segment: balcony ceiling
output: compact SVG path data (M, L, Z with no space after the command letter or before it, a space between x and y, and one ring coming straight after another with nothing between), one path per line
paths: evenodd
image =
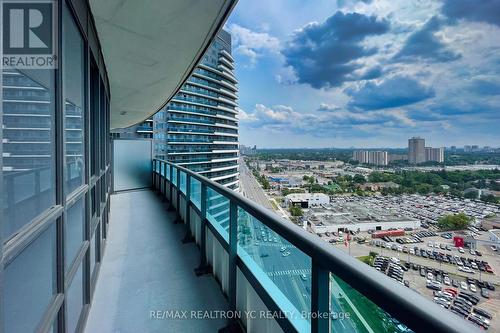
M131 0L89 0L94 18L108 75L111 97L111 128L122 128L141 122L161 109L175 94L188 77L212 39L224 22L227 16L235 4L237 0L147 0L143 1Z

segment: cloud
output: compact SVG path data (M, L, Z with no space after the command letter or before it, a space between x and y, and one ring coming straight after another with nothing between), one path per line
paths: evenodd
M365 110L373 110L398 107L409 105L431 98L435 96L435 91L430 87L425 86L416 80L407 76L399 75L385 80L378 84L371 82L366 83L356 90L352 88L344 90L351 98L347 106Z
M455 60L460 58L461 55L451 50L436 36L436 32L442 27L442 21L436 16L434 16L424 24L422 28L409 36L401 50L396 55L394 58L398 60L414 61L416 59L422 59L439 62L446 62Z
M278 53L281 47L278 39L265 32L256 32L236 24L230 24L226 29L231 33L233 44L235 47L235 53L240 54L249 58L250 64L255 65L258 58L264 54L265 52Z
M279 70L277 74L275 76L277 82L284 85L288 85L296 83L298 80L297 76L292 66L286 66Z
M329 112L336 111L341 109L340 107L334 104L321 103L318 109L318 111Z
M297 76L298 82L308 84L315 88L340 87L344 82L359 79L353 76L353 72L362 68L362 65L353 61L376 53L378 48L361 45L366 37L383 34L389 30L389 21L382 19L378 19L374 16L366 16L361 14L337 12L322 23L310 23L294 33L292 39L281 51L285 58L286 65L292 67Z
M483 22L495 25L500 26L500 1L496 0L445 0L441 10L442 14L448 17L452 22L461 19L470 21Z
M360 1L354 0L337 0L337 4L339 8L342 8L347 6L352 5L359 3L370 4L374 1L372 0L358 0Z
M353 129L362 131L371 130L376 126L382 126L394 128L398 127L411 127L415 126L415 121L410 118L405 111L397 109L386 110L364 111L347 110L332 104L321 103L318 109L319 113L303 113L295 111L292 107L283 105L278 105L270 107L257 103L254 110L251 114L245 113L245 117L246 121L241 122L242 127L253 130L262 130L283 135L289 133L310 135L316 137L330 137L333 135L354 133Z
M475 78L471 83L469 89L473 92L480 95L490 95L488 96L500 95L500 81L490 78Z
M242 109L240 108L238 108L238 117L239 121L248 122L255 121L256 119L255 115L253 114L249 114Z

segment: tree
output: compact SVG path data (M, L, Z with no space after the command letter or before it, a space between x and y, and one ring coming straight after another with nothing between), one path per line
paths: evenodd
M481 195L480 200L484 202L491 203L498 203L499 201L499 199L498 198L491 194L486 194L488 195Z
M292 216L296 217L298 216L302 216L303 214L302 208L299 206L294 205L290 205L289 210Z
M364 184L366 181L365 177L364 176L359 174L355 174L353 180L356 183L360 184Z
M477 199L478 195L477 191L470 191L465 193L464 194L464 198L471 199Z
M458 213L460 214L452 214L441 217L438 221L438 227L442 230L462 230L468 227L471 221L471 218L463 213Z

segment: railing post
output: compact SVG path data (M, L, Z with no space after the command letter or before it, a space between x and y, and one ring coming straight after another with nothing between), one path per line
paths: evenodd
M173 176L173 169L172 165L170 165L169 170L169 205L168 210L170 211L174 210L173 205L173 180L172 182Z
M183 244L193 242L195 241L195 236L194 238L193 233L190 228L191 224L190 223L191 197L190 199L191 192L190 190L191 180L191 176L185 172L186 176L186 183L185 196L186 200L185 215L185 220L187 227L185 236L183 240L182 241Z
M154 190L156 190L155 177L155 171L156 173L155 166L155 159L153 159L152 162L152 177L151 182L152 180L152 186Z
M325 269L313 258L312 261L311 294L311 333L327 332L331 331L330 330L330 275L329 271Z
M230 310L236 310L236 279L237 267L236 263L237 253L237 237L238 207L236 203L232 200L230 200L229 219L229 250L228 257L229 261L228 278L228 285L229 307Z
M179 168L176 168L176 185L175 183L176 191L176 209L175 207L176 214L176 218L174 221L175 224L180 223L182 222L180 214L180 174L181 172Z
M206 249L206 239L207 217L207 185L203 182L201 182L201 205L200 209L201 213L200 219L201 221L200 244L200 263L199 267L195 269L195 274L198 276L211 273L211 267L207 264Z

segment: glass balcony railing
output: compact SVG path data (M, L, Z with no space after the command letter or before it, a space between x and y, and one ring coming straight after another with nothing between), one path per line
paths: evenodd
M283 331L288 332L446 332L477 331L474 327L423 297L363 263L324 242L301 228L225 187L187 169L163 160L153 160L153 185L170 203L177 212L178 218L189 226L188 231L199 245L201 253L201 262L196 274L209 273L214 274L228 298L231 310L241 313L248 313L256 310L255 296L259 298ZM246 318L246 323L253 318Z

